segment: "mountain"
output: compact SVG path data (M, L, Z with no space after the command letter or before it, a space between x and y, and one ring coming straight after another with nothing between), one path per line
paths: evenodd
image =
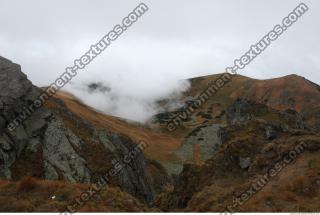
M225 123L225 112L232 102L239 98L250 100L259 103L267 105L267 106L276 110L283 111L291 109L299 113L312 129L319 129L320 126L318 118L320 109L320 87L304 78L296 75L291 75L279 78L264 80L258 80L238 75L231 78L224 86L211 96L209 96L208 100L195 110L191 117L185 120L182 126L179 127L177 133L187 133L197 125L208 121L210 123ZM190 89L184 95L187 100L186 102L192 102L204 92L210 85L210 83L214 83L222 74L215 75L212 75L190 79L191 85ZM155 121L161 124L165 124L169 120L169 116L174 117L177 112L161 113L157 115Z
M0 56L0 207L1 211L23 212L27 211L48 212L68 210L67 206L73 205L71 210L104 212L111 211L185 211L218 212L227 210L242 211L284 211L288 212L301 211L318 211L320 176L319 167L320 131L320 87L302 77L293 75L267 80L258 80L238 75L234 76L213 94L207 97L191 114L183 115L188 107L193 107L198 98L207 88L224 74L207 76L190 79L191 87L180 99L186 105L172 112L168 107L167 112L156 115L148 124L144 125L116 117L106 115L86 105L71 94L61 91L57 93L29 116L20 117L20 124L11 131L7 127L47 89L34 86L22 72L20 66ZM101 191L84 204L75 206L76 200L84 191L93 186L101 186ZM266 181L261 188L253 191L251 187L262 178ZM174 132L167 128L174 118L178 119ZM164 99L158 102L165 110L170 99ZM15 202L23 197L22 203L9 204L9 200ZM269 170L275 172L273 177ZM250 196L246 191L251 190Z
M19 180L26 176L49 180L64 180L69 182L90 183L101 182L104 175L117 167L117 174L109 180L110 185L119 187L123 190L135 196L145 203L150 203L158 191L166 180L166 173L157 162L144 157L142 150L149 145L142 140L136 142L125 134L113 131L105 127L96 127L84 118L79 117L68 109L63 101L53 98L47 102L24 120L19 120L20 124L13 131L6 128L14 121L16 116L21 114L41 95L42 90L34 86L21 71L20 66L1 57L0 61L1 69L0 83L1 89L1 118L0 160L1 164L0 177L4 179ZM122 164L124 157L130 155L134 153L134 159L130 157L130 162ZM146 169L150 169L155 173L150 175Z

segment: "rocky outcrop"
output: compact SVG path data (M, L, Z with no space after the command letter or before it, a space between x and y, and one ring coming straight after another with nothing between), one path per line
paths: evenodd
M224 212L235 200L235 198L239 198L245 193L260 179L269 180L262 183L256 193L251 197L255 202L249 201L244 204L248 208L242 209L240 204L234 211L258 211L256 203L261 201L260 197L256 198L259 192L267 192L265 199L274 202L283 201L290 205L291 210L295 210L300 204L295 199L299 197L301 202L307 199L312 203L319 196L319 192L315 193L312 189L318 187L316 180L319 178L317 165L311 165L311 163L317 164L319 159L320 139L318 133L304 130L277 131L278 135L271 140L267 139L264 132L265 122L260 122L252 120L245 126L231 126L224 128L226 137L223 143L211 158L203 165L185 164L182 172L178 175L173 188L158 196L156 200L156 205L165 211L202 212ZM270 211L270 206L264 206L266 201L264 201L259 208L266 208L265 211ZM314 205L310 206L308 205L305 210L318 207ZM292 198L287 198L287 191L291 192ZM288 189L292 184L296 184L294 189ZM291 157L292 161L286 164L288 157ZM278 173L272 176L271 170ZM273 208L273 210L283 210L280 208ZM295 177L291 177L293 172L295 172ZM277 190L276 195L273 190ZM279 177L282 181L278 182ZM269 189L263 186L269 186Z
M211 158L216 149L222 144L222 140L221 136L222 128L220 125L212 125L210 126L205 126L194 129L188 136L185 141L185 142L181 148L175 152L184 162L194 162L195 159L198 159L198 161L203 162ZM198 146L198 151L196 150Z
M55 98L51 98L50 102L54 101L59 107L63 107L61 112L49 109L44 106L38 108L32 113L26 113L26 108L38 98L42 91L33 85L21 71L20 66L0 56L0 175L0 179L14 179L18 180L25 175L50 180L65 180L71 182L96 183L98 178L107 173L108 168L113 166L113 162L122 162L124 167L115 178L115 182L110 185L118 185L122 190L131 194L148 203L153 200L155 193L147 174L147 160L144 156L141 149L137 152L137 144L127 137L123 135L104 130L98 130L89 123L74 114L67 109L63 102ZM25 115L16 122L17 126L12 129L7 128L21 113ZM130 162L125 162L125 158L130 158Z
M251 162L251 158L249 157L244 157L246 158L240 157L239 158L239 165L242 169L246 169L250 166Z
M227 109L226 111L226 115L227 123L231 125L237 124L241 124L246 122L254 118L255 117L254 113L255 111L253 106L254 104L254 102L244 99L238 99L230 105Z
M252 120L259 120L268 121L270 125L265 128L266 132L266 138L271 139L275 138L277 133L279 130L300 129L306 129L307 127L305 123L301 114L296 111L292 109L288 109L284 111L279 111L271 108L264 104L241 98L239 98L235 101L227 108L226 115L227 125L243 125L247 123Z
M80 139L72 133L69 129L65 128L61 119L55 118L49 123L43 138L43 155L45 159L46 173L45 178L47 179L54 180L59 179L59 170L62 174L64 179L68 181L75 182L82 182L86 183L90 182L90 175L89 171L85 165L85 160L77 154L73 148L73 145L77 145L82 144Z
M294 110L290 109L289 109L285 111L281 112L282 116L284 122L285 120L286 124L291 125L292 128L297 129L305 129L306 127L305 122L304 124L303 117L299 113Z
M170 174L178 174L182 171L184 163L194 163L200 165L212 157L214 153L222 143L222 136L223 130L221 125L213 125L209 126L202 126L195 129L186 137L184 142L180 148L173 153L180 158L181 164L177 166L167 164L166 168Z
M111 151L114 156L114 162L115 160L123 165L125 165L125 169L119 173L118 178L121 188L125 191L143 200L148 203L152 203L155 193L155 192L151 186L149 180L147 176L147 160L141 152L144 147L148 147L143 142L140 146L141 148L137 148L137 144L135 143L129 138L125 136L109 132L103 130L98 132L99 139L107 149Z
M119 186L123 191L127 192L143 201L147 203L151 203L155 195L161 192L165 183L162 181L167 181L166 172L164 174L161 168L157 167L155 173L160 177L155 180L153 175L147 174L148 166L154 167L156 162L144 157L143 150L149 146L146 142L137 143L128 137L119 133L112 132L105 129L96 128L91 123L71 112L61 100L54 99L52 100L55 105L54 112L66 121L78 137L81 137L82 144L72 144L78 154L82 156L86 162L86 165L92 174L91 182L95 183L100 181L102 177L112 169L119 165L123 166L122 170L109 181L109 185L114 186Z
M49 110L43 107L36 109L34 113L27 111L27 107L36 99L40 96L40 90L32 85L32 84L22 72L20 66L4 58L0 58L0 81L1 91L0 96L1 110L0 114L2 119L1 128L1 138L2 142L0 151L1 157L1 164L0 174L1 178L11 179L12 175L10 167L20 158L23 153L25 157L29 157L25 153L32 151L36 151L40 148L43 153L42 158L44 165L44 173L43 178L48 179L58 179L61 177L66 180L74 182L90 182L90 176L89 172L85 165L85 161L75 153L71 144L80 144L80 140L69 130L65 127L61 119L57 117ZM14 121L16 127L8 131L7 126ZM15 116L24 115L18 119Z

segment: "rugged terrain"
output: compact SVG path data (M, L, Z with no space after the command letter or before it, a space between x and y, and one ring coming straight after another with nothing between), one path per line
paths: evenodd
M76 210L83 211L202 211L284 211L319 211L320 165L319 155L320 143L320 87L302 77L294 75L268 80L257 80L237 75L205 103L175 131L171 132L166 129L167 121L180 112L176 111L158 114L147 126L104 114L85 105L72 95L61 91L56 94L12 132L7 129L8 124L39 96L45 89L34 86L22 72L20 66L0 56L0 211L36 211L40 212L63 211L89 186L96 183L102 184L104 175L109 174L108 184L93 198ZM191 104L208 84L218 78L218 75L190 79L191 87L181 99ZM236 201L260 178L279 165L275 176L267 175L267 181L261 189L236 205ZM129 162L123 162L129 155L133 155ZM167 101L163 100L158 104L165 106ZM118 169L116 174L109 173L113 169ZM283 163L289 157L291 162Z

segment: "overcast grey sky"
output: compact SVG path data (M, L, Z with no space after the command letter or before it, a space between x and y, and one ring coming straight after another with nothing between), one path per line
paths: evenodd
M72 92L89 104L107 113L141 121L145 120L159 110L154 105L154 100L168 96L171 92L182 92L188 85L177 80L222 72L227 66L231 66L235 58L239 58L251 45L256 43L301 2L293 0L271 0L265 1L243 0L157 0L144 0L150 10L120 37L72 81L65 89ZM0 0L0 55L10 59L22 65L23 70L35 84L41 86L50 84L64 71L65 67L72 65L74 59L79 58L93 44L97 42L138 5L141 1L129 0L112 1L92 0L47 1L41 0ZM316 0L306 0L309 10L306 14L245 69L239 73L250 77L262 79L278 77L290 74L298 74L320 84L319 50L320 26L320 2ZM84 88L84 84L99 80L112 88L111 93L89 95Z

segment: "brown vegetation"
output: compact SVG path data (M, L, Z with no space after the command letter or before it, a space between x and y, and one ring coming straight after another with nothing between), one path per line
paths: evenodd
M31 177L26 177L19 181L16 182L12 181L0 181L0 211L13 212L64 212L69 204L74 204L75 198L88 189L90 185L62 182L64 181L46 181L35 179ZM123 192L118 188L103 188L99 194L98 194L81 208L79 208L79 212L140 212L155 211L155 209L148 208L138 200L128 194Z

